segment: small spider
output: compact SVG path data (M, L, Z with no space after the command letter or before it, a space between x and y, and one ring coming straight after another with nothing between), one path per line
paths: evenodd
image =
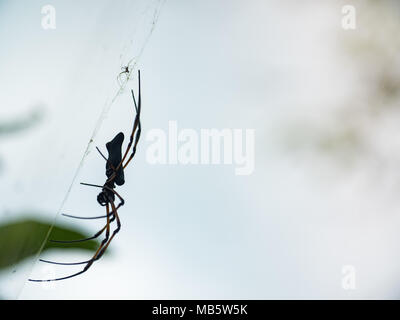
M125 81L129 80L130 73L129 66L130 65L122 67L121 66L122 73L121 71L117 77L117 80L120 86L124 85L123 84L122 80L121 82L121 77L124 73L126 76L126 77Z
M78 219L86 219L86 220L106 218L106 223L104 227L93 236L89 238L83 239L66 241L62 240L50 240L48 241L59 243L78 243L98 238L105 231L105 237L97 250L91 259L83 262L67 263L62 263L40 259L42 262L59 265L85 265L84 269L79 272L64 277L52 279L41 280L33 279L29 279L29 281L38 282L46 282L64 280L77 276L87 271L92 265L96 261L100 259L108 247L115 235L120 231L121 223L118 214L118 209L126 203L123 198L115 191L116 185L120 186L125 183L124 170L135 156L137 145L139 141L141 133L141 125L140 121L141 107L141 97L140 74L140 69L138 72L138 102L137 104L133 90L131 90L133 100L136 112L136 116L134 121L129 143L123 156L122 155L122 145L125 135L121 132L116 135L106 146L108 153L108 159L103 155L99 148L96 147L101 156L106 160L106 173L107 179L103 186L99 185L85 183L81 183L82 185L101 188L101 192L97 195L97 201L101 206L106 207L106 215L94 217L82 217L63 214L63 216ZM117 223L117 227L110 236L110 228L111 224L115 219ZM119 200L119 204L115 206L115 195ZM129 157L127 156L132 147L132 151Z

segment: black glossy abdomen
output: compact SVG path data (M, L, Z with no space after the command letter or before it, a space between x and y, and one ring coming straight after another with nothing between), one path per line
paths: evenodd
M106 147L108 151L108 160L106 164L106 174L109 179L114 172L113 168L117 168L120 163L122 159L122 144L124 140L124 134L121 132L114 137L114 139L107 143ZM114 181L116 184L120 186L124 184L124 176L123 165L121 165L117 171ZM111 168L110 163L112 166Z

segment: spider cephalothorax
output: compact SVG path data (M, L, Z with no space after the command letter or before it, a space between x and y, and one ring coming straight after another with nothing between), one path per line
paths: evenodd
M113 192L111 191L115 188L115 184L112 182L108 182L105 188L104 186L102 190L98 195L97 198L98 203L102 206L106 206L108 204L112 201L115 201L115 196Z
M119 232L121 225L118 213L118 209L125 204L124 200L115 189L116 185L120 186L125 183L124 170L133 158L136 152L136 148L140 138L141 132L141 125L140 121L141 107L140 72L138 70L138 79L139 91L137 104L133 90L131 90L136 112L136 116L134 121L132 130L127 148L122 157L122 146L124 139L124 134L121 132L116 135L113 140L107 143L106 147L108 151L108 159L103 155L99 148L97 148L100 154L106 161L106 172L107 180L103 185L99 185L84 183L80 184L98 188L102 190L97 196L97 200L100 205L106 208L106 215L94 217L82 217L63 214L65 216L78 219L99 219L106 218L106 225L92 237L86 239L72 240L50 240L51 242L64 243L76 243L91 240L97 238L105 232L105 237L102 241L99 247L91 259L83 262L67 263L62 263L39 259L43 262L60 265L85 265L82 271L75 273L71 275L59 278L44 280L37 280L29 279L30 281L39 282L55 281L62 280L74 277L87 271L95 261L99 260L111 242L115 235ZM116 219L117 227L110 237L110 229L111 223ZM115 196L120 201L117 206L115 203ZM131 149L131 155L127 157Z

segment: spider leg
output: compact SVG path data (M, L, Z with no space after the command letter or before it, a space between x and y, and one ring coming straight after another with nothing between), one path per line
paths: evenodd
M50 239L49 242L58 243L62 243L66 244L77 243L83 242L95 239L97 238L104 232L105 228L104 226L104 228L94 235L94 236L87 238L75 240L54 240Z
M113 233L108 241L108 243L103 247L99 253L99 255L93 260L97 260L100 259L108 247L115 235L120 231L121 227L121 223L118 215L116 210L118 209L115 206L114 202L111 201L110 203L113 210L114 212L115 210L115 215L117 222L117 227L113 232Z
M110 223L109 216L110 215L109 210L109 206L108 202L106 206L107 214L106 237L103 240L100 246L97 250L95 254L93 256L88 262L87 260L87 264L83 270L74 275L68 277L70 277L75 276L87 271L94 262L100 258L98 256L100 252L103 252L103 248L106 244L108 247L109 242L113 238L111 237L109 241L110 227ZM118 217L115 206L114 206L112 202L112 207L114 214L115 215L113 216ZM58 279L60 280L67 279L65 278L61 278L63 279ZM119 219L117 218L117 222ZM115 231L113 234L114 235Z
M106 228L106 226L105 225L102 229L93 236L88 238L76 240L52 240L52 239L48 241L55 243L77 243L92 240L97 238L103 233Z
M133 158L135 156L137 147L141 134L141 124L140 120L141 106L141 102L140 91L139 94L139 106L137 106L133 90L132 93L132 95L137 113L138 121L137 131L135 137L135 141L133 145L132 152L125 164L123 166L124 170L125 169ZM133 135L132 134L131 139L133 139Z
M87 261L75 263L55 263L50 261L42 260L41 261L49 263L57 264L62 265L75 265L89 263L91 264L96 261L100 259L108 247L111 241L118 232L120 231L121 227L121 223L119 217L117 213L117 206L116 208L114 202L110 202L112 208L115 213L115 217L117 221L117 227L113 232L113 233L108 241L102 249L101 250L101 246L97 252L92 259Z
M50 282L63 280L71 278L79 275L83 273L88 270L83 270L79 272L66 277L51 279L44 280L40 279L28 279L29 281L34 282Z
M108 160L96 145L96 148L99 153L103 158L104 160L108 162Z
M125 201L118 192L113 189L107 187L105 188L111 191L119 198L120 202L116 208L115 207L114 205L113 209L113 213L114 211L116 215L118 209L125 204ZM113 204L113 202L110 203Z
M75 265L86 264L90 262L92 260L82 261L84 262L69 263L65 263L57 262L41 259L38 260L45 263L46 263L58 265Z
M135 95L134 94L133 90L131 90L132 96L134 103L136 114L134 125L131 136L130 137L130 141L124 156L123 161L125 160L129 151L133 144L132 152L130 156L126 162L123 166L125 169L134 156L136 152L137 145L139 141L141 133L141 124L140 120L141 110L141 88L140 75L140 71L139 69L138 82L139 82L138 103L136 103Z
M92 240L97 238L103 233L107 226L106 224L99 232L98 232L93 236L88 238L75 240L49 240L50 242L59 243L77 243ZM104 216L94 217L80 217L63 214L62 215L73 218L80 219L84 219L88 220L93 219L107 218L111 217L111 219L109 221L110 223L114 221L115 219L114 211Z
M85 183L81 182L80 184L82 185L94 187L101 188L103 188L103 186L93 184Z
M92 220L104 218L108 217L106 215L102 216L92 217L83 217L70 215L66 214L62 214L63 216L71 218L86 220ZM114 218L113 218L109 221L112 222Z
M108 241L110 232L110 218L109 205L108 202L106 206L107 216L107 223L105 227L106 231L106 235L102 242L100 246L97 250L92 259L88 262L89 267L87 266L84 268L87 270L93 262L98 253L102 248ZM117 212L113 210L115 216L117 213Z
M109 218L110 214L109 209L109 205L108 202L106 206L107 216L107 225L105 226L106 230L106 236L103 240L101 244L92 258L88 261L86 261L82 263L73 263L74 264L82 264L87 263L83 270L74 274L67 276L59 278L43 280L41 279L29 279L29 281L34 282L45 282L58 281L68 279L79 275L87 271L93 263L94 263L95 259L104 246L108 243L109 239L110 227L110 220ZM54 262L47 261L43 261L48 263L52 263ZM72 263L71 264L63 264L66 265L72 265ZM60 263L53 263L56 264L62 264ZM117 214L116 212L115 210L115 214ZM114 205L113 210L115 207Z
M123 157L120 164L119 164L115 170L115 173L122 165L124 169L131 160L136 152L136 146L138 143L140 137L141 129L140 119L141 107L141 87L140 74L140 70L138 70L138 78L139 94L138 92L139 98L138 103L137 105L133 90L131 90L132 95L136 112L136 116L134 122L132 131L130 136L130 140ZM129 159L125 165L123 164L126 159L131 148L134 142L134 137L135 139L135 144L133 148L133 151ZM115 178L115 174L111 175L107 182L111 181ZM136 136L135 138L135 134L136 132Z
M105 185L103 186L93 184L85 183L79 183L82 185L105 189L109 190L110 191L116 195L119 198L120 202L121 203L117 206L117 210L118 209L125 204L125 200L120 196L118 192L117 192L113 189Z
M74 243L86 241L94 239L101 235L103 233L107 226L105 226L93 237L91 237L86 239L78 240L66 241L50 240L48 241L59 243ZM71 263L65 263L57 262L41 259L39 259L39 261L52 264L61 265L73 265L86 264L91 261L90 260L81 262ZM111 216L110 223L114 221L115 217L114 212L109 213L110 218ZM80 217L70 216L71 217L82 219L91 219L89 218L84 218ZM107 217L107 215L106 215L102 217Z

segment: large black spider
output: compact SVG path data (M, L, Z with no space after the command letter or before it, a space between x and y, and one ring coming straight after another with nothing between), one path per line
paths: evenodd
M39 280L37 279L29 279L29 281L38 282L46 282L64 280L77 276L85 272L92 266L94 262L100 259L108 247L115 235L120 231L121 223L118 214L118 209L124 205L125 201L115 190L116 185L120 186L125 183L124 170L136 154L136 149L140 138L141 132L140 113L141 115L141 98L140 69L138 72L138 102L136 103L134 92L131 90L133 100L136 112L136 116L134 121L129 143L123 156L122 155L122 145L125 135L121 132L116 135L106 146L108 153L108 159L103 155L99 148L96 147L101 156L106 160L106 173L107 179L103 186L99 185L84 183L80 184L93 187L101 188L101 192L97 195L97 200L100 205L106 207L106 215L94 217L82 217L63 214L63 216L78 219L86 219L86 220L106 218L106 223L104 227L93 236L89 238L69 241L59 240L48 240L52 242L63 243L75 243L82 242L98 238L105 231L105 237L102 241L99 247L91 259L83 262L67 263L63 263L40 259L42 262L59 265L85 265L84 269L79 272L60 278ZM110 236L110 223L114 221L115 219L117 223L117 227ZM119 200L119 204L115 206L115 195ZM133 151L127 159L131 147Z

